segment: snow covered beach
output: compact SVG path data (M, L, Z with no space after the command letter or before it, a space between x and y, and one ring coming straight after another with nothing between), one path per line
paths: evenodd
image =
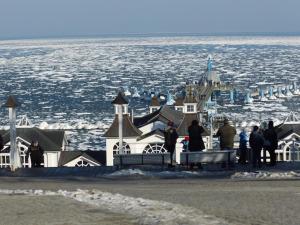
M300 218L299 213L300 183L299 179L289 180L284 179L276 180L257 179L253 181L231 178L223 179L186 177L182 178L136 178L131 179L127 177L111 179L107 177L97 178L68 177L60 178L8 177L0 177L0 199L5 200L5 205L1 205L0 215L5 224L15 224L9 216L14 210L18 211L18 221L24 221L24 224L35 224L41 221L45 224L114 224L150 224L261 224L265 225L278 224L288 224L297 225ZM27 215L34 211L39 212L39 217L31 218ZM19 205L10 212L4 209L13 204ZM58 215L54 218L49 220L50 216Z
M68 176L65 171L64 176L38 176L37 172L31 169L35 175L30 176L4 177L0 176L0 198L8 205L13 205L19 202L18 207L12 209L18 211L18 218L7 218L15 211L7 212L7 205L0 206L0 216L6 224L14 224L15 219L21 220L26 224L42 224L63 224L173 224L262 224L266 225L277 224L298 224L300 205L298 204L300 196L300 172L298 163L280 163L274 168L266 167L259 171L251 170L246 167L237 167L233 170L221 171L206 171L152 170L140 168L108 171L104 173L92 176ZM29 215L34 209L41 215L32 219ZM55 219L49 219L53 214L57 215ZM78 168L84 170L90 168ZM53 212L52 206L56 206Z

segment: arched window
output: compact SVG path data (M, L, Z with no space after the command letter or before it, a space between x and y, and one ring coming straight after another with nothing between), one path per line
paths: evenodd
M75 167L88 167L92 165L88 162L82 159L80 160L76 163Z
M130 154L131 152L130 146L125 142L123 142L122 153L125 154ZM118 142L114 145L113 150L113 152L114 156L116 154L120 154L119 142Z
M149 144L144 148L143 153L148 154L152 154L165 153L168 151L164 148L164 144L162 143L151 143Z

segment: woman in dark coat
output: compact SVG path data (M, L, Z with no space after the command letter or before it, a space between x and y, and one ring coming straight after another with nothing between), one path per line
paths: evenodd
M202 133L204 132L204 128L201 126L200 126L198 121L197 120L193 120L191 126L190 125L188 129L189 135L189 151L201 151L204 149L205 149L204 143L202 139Z

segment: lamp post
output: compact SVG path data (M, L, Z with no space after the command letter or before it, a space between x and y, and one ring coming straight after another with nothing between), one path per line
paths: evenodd
M7 107L9 111L9 115L10 133L10 159L11 171L15 171L18 168L22 167L19 154L16 143L16 107L20 106L19 105L19 103L17 103L17 101L14 96L9 96L6 103L5 103L4 107Z

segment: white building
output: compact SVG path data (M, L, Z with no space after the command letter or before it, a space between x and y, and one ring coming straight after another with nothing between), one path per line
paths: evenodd
M31 163L30 158L26 157L26 153L30 145L33 140L38 140L39 144L44 151L44 167L78 167L97 166L101 166L106 164L106 151L68 151L67 147L68 143L67 136L64 130L45 130L33 127L27 117L23 117L17 124L16 135L16 145L21 159L22 167L31 167ZM9 130L0 130L0 133L2 137L4 147L0 151L0 168L10 167L10 137Z
M197 102L195 97L191 91L185 98L183 102L181 101L180 105L170 106L165 105L161 106L156 98L152 98L150 106L150 114L140 117L132 118L128 113L128 102L122 93L119 93L112 103L115 108L115 117L112 124L105 134L106 142L106 161L108 166L113 166L113 154L120 154L119 139L119 118L118 120L119 113L118 109L122 106L123 111L122 118L122 153L133 154L139 154L143 153L148 154L162 153L166 152L164 145L164 131L169 121L174 123L177 128L177 131L179 136L176 148L176 160L179 160L179 155L182 150L182 144L180 143L188 133L188 128L191 124L192 120L196 119L199 120L199 113L197 109ZM208 143L210 138L208 130L206 131L203 138L204 142Z

